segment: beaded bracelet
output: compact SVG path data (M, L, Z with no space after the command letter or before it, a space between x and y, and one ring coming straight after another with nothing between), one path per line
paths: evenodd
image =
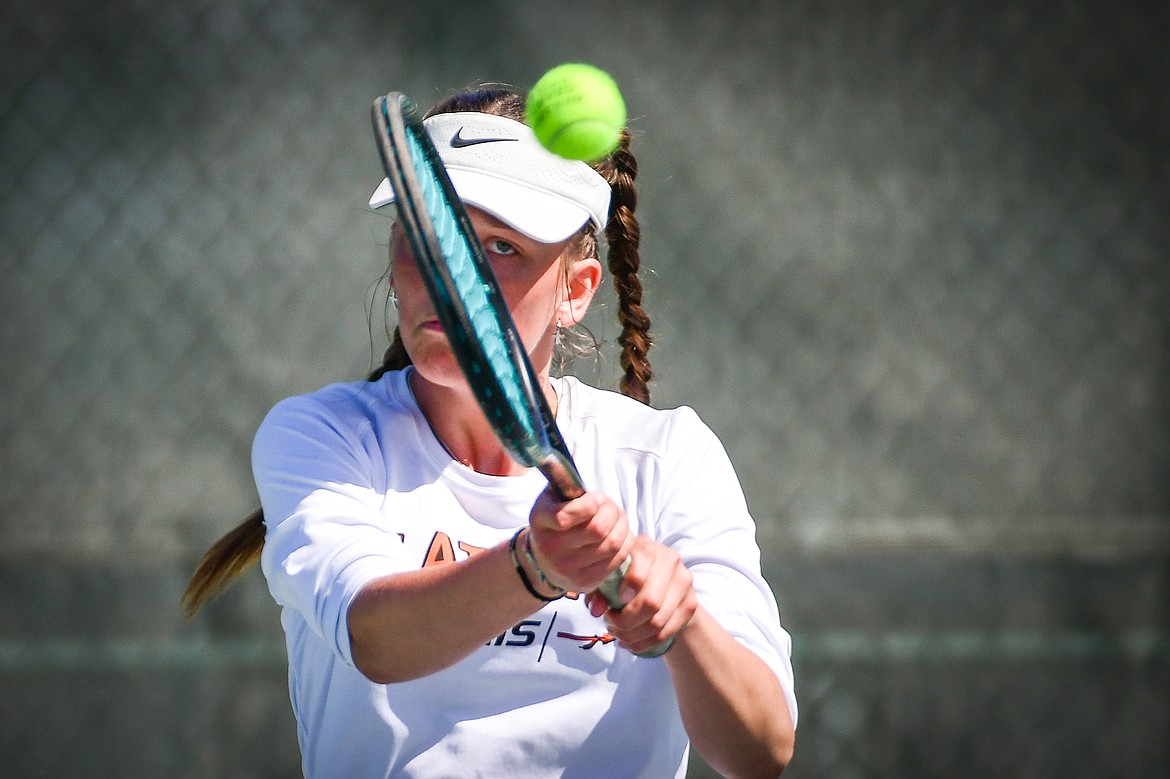
M531 534L530 532L524 536L523 552L530 565L543 585L557 593L559 597L563 596L567 590L556 585L550 581L538 563L534 555L531 544Z
M517 545L520 534L527 528L521 528L512 537L509 544L509 549L512 562L526 590L535 598L544 602L553 602L563 596L564 592L562 589L559 594L554 597L548 597L538 592L533 586L528 576L521 565L517 552ZM537 567L538 575L544 578Z

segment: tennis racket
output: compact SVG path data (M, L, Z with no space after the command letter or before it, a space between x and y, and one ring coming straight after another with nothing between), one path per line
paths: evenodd
M386 174L395 196L398 216L451 349L480 406L502 445L519 464L539 469L563 501L572 500L585 492L581 477L559 431L478 238L414 103L402 93L392 92L374 101L372 112L374 132ZM610 573L598 590L612 607L619 610L625 605L619 594L620 583L630 563L628 557L618 569ZM661 655L673 642L673 638L640 655L647 657Z

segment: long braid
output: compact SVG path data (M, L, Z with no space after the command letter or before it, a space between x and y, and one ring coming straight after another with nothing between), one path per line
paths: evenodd
M257 509L235 528L223 536L203 555L191 577L181 600L181 604L188 618L194 617L204 603L221 593L240 575L259 560L265 542L265 527L262 509Z
M237 578L260 559L266 536L263 509L256 509L242 522L218 540L203 556L196 567L181 600L181 604L189 619L193 617L205 603L222 592ZM369 374L368 381L376 381L388 372L406 367L411 361L403 343L399 329L395 327L391 342L384 355L382 364Z
M612 191L609 220L605 231L608 244L608 264L619 301L618 317L623 330L617 341L621 348L620 361L624 374L619 384L621 392L646 404L650 402L648 385L653 375L648 356L652 343L650 335L650 319L642 304L643 289L639 275L640 261L640 227L635 214L637 199L636 189L637 161L629 149L630 137L628 131L623 131L620 146L599 168L610 182Z

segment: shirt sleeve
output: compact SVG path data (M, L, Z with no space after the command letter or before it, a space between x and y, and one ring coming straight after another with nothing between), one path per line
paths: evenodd
M791 656L791 637L781 625L778 606L771 588L762 576L756 530L737 476L722 443L690 408L675 410L665 451L667 459L663 479L663 496L657 518L659 540L677 550L693 575L696 593L703 606L735 639L759 656L778 677L795 725L797 712Z
M261 561L271 594L281 606L299 611L308 625L348 666L353 666L347 619L348 608L362 587L373 579L408 568L400 538L380 512L385 492L376 482L375 474L386 472L366 418L357 413L347 414L344 404L330 404L307 395L279 402L265 418L254 439L252 454L253 473L265 516L266 538Z

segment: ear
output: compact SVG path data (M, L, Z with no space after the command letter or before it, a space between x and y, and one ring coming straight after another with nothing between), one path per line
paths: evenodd
M566 272L566 294L558 305L557 320L560 326L566 327L578 324L584 319L594 295L598 289L602 276L602 267L598 258L588 257L576 261Z

